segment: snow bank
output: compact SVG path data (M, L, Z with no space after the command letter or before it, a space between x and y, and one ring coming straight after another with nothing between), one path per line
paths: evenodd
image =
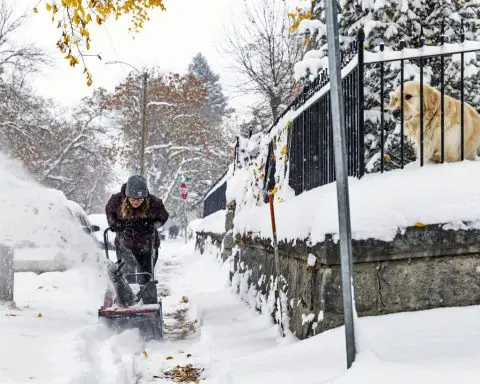
M189 225L189 230L196 232L207 232L212 233L221 234L225 233L225 228L226 210L220 210L202 219L193 220Z
M60 249L65 257L80 261L82 254L96 252L95 242L89 236L85 234L68 209L68 201L64 194L58 190L46 188L33 181L19 163L0 154L0 180L2 180L2 188L0 188L0 204L2 208L2 215L0 219L0 243L24 249L28 248L43 249L45 255L50 253L52 258Z
M393 171L382 174L367 175L361 179L349 178L352 235L354 239L375 238L386 241L392 240L399 230L417 224L454 223L447 228L459 227L458 222L469 222L468 227L480 227L480 180L477 176L480 171L480 162L465 161L460 163L438 165L430 164L422 168L415 164L410 164L406 169ZM275 206L278 238L282 240L309 239L314 243L323 241L326 234L338 235L338 227L336 183L332 183L304 193L290 200ZM268 205L243 210L235 218L235 233L255 232L262 237L270 237L272 232Z

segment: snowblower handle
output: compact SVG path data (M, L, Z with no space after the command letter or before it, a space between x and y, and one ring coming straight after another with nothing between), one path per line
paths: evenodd
M107 227L109 228L106 228L103 235L104 241L104 246L106 257L109 261L108 245L108 231L112 231L111 227Z

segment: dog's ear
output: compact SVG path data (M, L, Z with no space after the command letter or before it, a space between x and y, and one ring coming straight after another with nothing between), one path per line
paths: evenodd
M440 95L438 91L430 86L425 85L423 86L424 102L424 120L429 122L437 112L440 107Z
M392 90L389 94L389 102L388 106L385 107L385 110L390 111L391 111L394 105L395 101L395 92L393 91Z

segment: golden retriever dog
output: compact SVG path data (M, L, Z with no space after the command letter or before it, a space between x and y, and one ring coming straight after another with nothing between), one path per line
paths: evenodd
M436 89L425 84L423 88L424 100L424 112L423 116L424 126L424 161L441 162L441 93ZM444 94L444 161L449 162L461 161L461 103L456 99ZM408 139L414 143L418 160L420 156L420 83L415 81L406 81L404 85L403 103L404 115L404 132ZM464 158L468 160L475 160L480 143L480 116L471 105L464 103ZM388 107L395 121L399 124L401 116L400 85L391 95L390 102Z

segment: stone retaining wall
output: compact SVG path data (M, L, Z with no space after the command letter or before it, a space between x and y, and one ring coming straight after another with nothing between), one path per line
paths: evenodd
M390 242L371 239L353 242L354 284L356 305L359 316L378 315L390 313L421 310L434 308L480 304L480 230L444 230L441 225L430 225L421 228L413 227L407 229ZM340 259L338 246L329 235L323 243L311 246L301 241L290 243L280 242L279 249L282 276L285 280L285 293L288 297L287 308L290 319L290 329L301 339L343 324L343 312ZM261 239L245 236L234 239L239 251L234 255L234 271L245 276L249 285L266 297L269 293L271 279L274 273L274 255L270 239ZM307 262L310 254L316 257L316 265L310 266ZM214 240L220 245L221 239Z

